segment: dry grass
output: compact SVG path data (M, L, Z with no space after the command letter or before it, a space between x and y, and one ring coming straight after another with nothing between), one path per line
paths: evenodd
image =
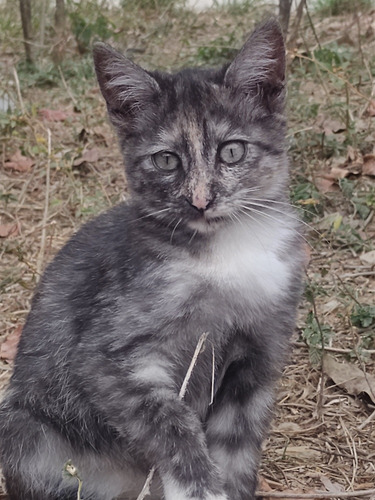
M361 261L361 254L370 250L375 233L374 204L368 203L369 213L365 218L359 217L354 194L362 200L375 195L374 178L351 174L348 181L355 186L355 193L348 197L342 188L331 192L311 191L311 197L304 196L303 206L316 212L310 218L307 237L312 247L308 275L314 299L302 303L292 355L279 389L279 403L271 434L265 445L261 488L298 493L321 490L340 497L340 492L374 488L375 471L375 399L365 395L355 396L334 384L324 371L318 357L312 364L311 353L301 335L314 305L320 323L332 328L327 350L339 360L356 364L367 374L375 374L375 339L374 326L367 329L352 326L351 315L356 303L374 304L374 266ZM115 139L105 119L105 109L94 80L87 77L82 85L67 76L56 80L58 84L50 88L28 87L26 74L19 70L20 87L25 113L21 111L12 69L22 55L21 43L16 38L13 44L3 41L5 57L0 61L4 76L0 83L0 90L8 89L16 104L10 123L2 125L0 174L1 180L0 192L2 204L0 225L13 224L17 227L12 235L1 239L1 291L0 343L23 324L40 271L69 237L84 221L119 201L126 192L126 184ZM360 15L352 14L332 19L312 17L315 33L305 15L290 71L290 135L294 194L305 187L310 191L316 182L316 172L329 173L332 167L344 162L349 146L363 154L375 153L375 118L365 113L368 103L374 96L375 12L367 12ZM150 12L119 18L117 44L130 48L136 60L148 66L168 69L187 64L216 62L243 39L261 13L218 10L202 14L184 14L167 9L160 13ZM312 47L333 47L332 40L343 58L337 68L326 68L306 60ZM20 172L5 167L5 163L18 150L35 162L28 171ZM68 115L65 121L44 121L38 112L42 108L64 110ZM0 365L0 385L4 388L13 365L3 360ZM69 40L67 57L81 64L73 42ZM76 161L93 149L96 153L92 161ZM342 216L347 228L336 228L338 214Z

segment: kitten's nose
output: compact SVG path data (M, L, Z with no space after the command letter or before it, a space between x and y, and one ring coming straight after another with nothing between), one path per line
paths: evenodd
M201 213L202 213L206 210L211 206L213 202L215 197L211 197L213 198L209 199L206 197L193 196L191 199L187 198L186 199L186 200L189 204L190 205Z

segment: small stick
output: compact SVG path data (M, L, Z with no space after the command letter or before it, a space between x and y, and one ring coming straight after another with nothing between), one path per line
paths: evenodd
M46 187L45 202L42 226L41 245L36 267L37 276L41 274L44 256L45 245L46 237L46 230L48 214L49 204L50 179L51 149L51 133L50 129L47 129L48 143L48 155L46 173Z
M256 496L275 498L305 499L310 499L341 498L347 498L363 496L370 496L375 494L375 489L369 489L367 490L363 490L340 492L322 492L320 491L308 493L294 493L278 491L257 491Z
M207 331L206 333L203 333L199 339L196 347L191 361L185 376L179 392L178 399L182 400L185 396L188 384L200 353L203 345L208 335ZM144 500L145 497L150 494L150 486L156 469L154 465L150 470L143 487L140 493L137 498L137 500Z
M21 109L22 115L25 115L26 113L22 96L20 88L20 85L18 75L16 69L17 68L13 68L13 72L16 86L17 94L19 101Z

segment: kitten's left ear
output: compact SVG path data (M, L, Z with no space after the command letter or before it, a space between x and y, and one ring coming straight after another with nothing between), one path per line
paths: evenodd
M146 71L142 68L105 43L98 42L94 45L93 52L94 62L98 81L103 95L107 103L109 112L118 112L126 113L140 108L152 100L154 96L160 92L159 86L155 79Z
M229 66L225 74L224 83L227 87L235 88L247 94L254 94L258 93L260 89L264 89L267 93L280 93L284 87L285 83L285 47L281 28L276 19L270 19L265 23L256 28L250 36L234 60Z

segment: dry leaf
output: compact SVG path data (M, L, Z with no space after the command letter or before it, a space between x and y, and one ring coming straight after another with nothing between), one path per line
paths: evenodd
M375 155L373 154L368 154L363 157L364 163L362 169L362 173L365 175L371 176L375 176Z
M319 192L323 193L333 192L339 190L339 188L335 181L335 178L331 176L328 174L324 174L320 175L317 175L314 179L314 181L315 185Z
M24 172L29 171L34 164L36 162L30 158L23 156L19 150L8 160L8 161L4 163L4 167L7 168L18 171L19 172Z
M348 363L338 363L333 356L327 355L325 357L324 367L327 374L333 381L336 385L345 390L351 395L358 395L365 392L375 404L375 376L364 372L356 365Z
M371 100L366 110L366 114L371 117L375 117L375 100Z
M18 325L12 333L8 335L5 341L1 344L0 349L0 358L5 360L9 362L14 360L17 351L17 347L19 342L23 327L22 325Z
M272 489L270 485L269 485L267 481L263 476L259 475L258 480L258 490L265 492L269 492L273 490Z
M333 482L327 477L321 474L320 479L322 483L325 487L328 492L335 493L339 493L344 491L344 490L343 486L335 482Z
M94 163L98 161L99 160L101 151L97 148L92 148L94 149L88 149L84 151L81 157L74 160L73 165L75 166L79 166L85 162L90 163Z
M64 121L68 118L69 114L64 111L60 110L52 110L50 109L44 108L39 110L39 115L44 119L47 121Z
M359 257L362 263L365 264L372 266L375 265L375 250L373 250L363 254Z
M7 224L0 224L0 238L6 238L10 236L15 236L17 235L19 231L18 224L16 223L11 223Z

